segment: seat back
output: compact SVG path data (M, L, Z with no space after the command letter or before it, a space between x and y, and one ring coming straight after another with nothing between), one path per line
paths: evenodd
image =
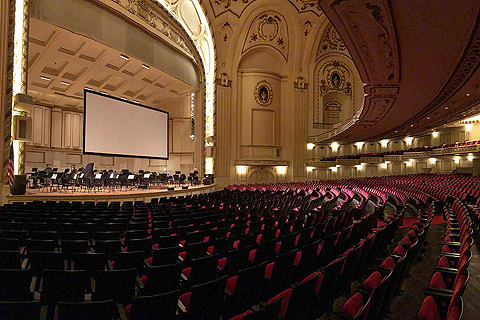
M189 314L192 319L218 319L221 313L222 305L224 298L227 276L224 276L212 281L197 285L192 287L189 308Z
M180 294L180 290L175 290L175 291L163 293L155 295L145 296L137 296L132 301L129 320L145 320L168 319L175 319L178 306L178 299Z
M0 301L5 301L9 300L14 301L26 301L33 300L33 294L30 290L30 287L32 279L32 275L30 271L25 269L19 269L15 270L9 269L0 270Z
M19 302L13 301L0 301L0 314L2 320L32 320L40 318L40 314L41 308L40 303L33 301L29 301L25 302L23 301Z
M113 261L112 261L114 269L130 269L134 268L138 270L142 269L146 253L142 251L130 251L126 252L118 252L113 255Z
M315 287L319 276L319 272L315 272L303 280L297 285L293 288L290 297L289 301L288 306L285 313L284 319L288 320L291 319L305 319L309 318L310 310L314 307L315 303Z
M107 259L105 253L74 253L74 270L85 270L92 277L97 271L104 270L106 265Z
M226 262L224 270L225 273L230 274L236 273L237 271L248 267L251 262L248 260L250 252L253 248L252 246L248 246L237 250L231 250L227 252L226 258Z
M156 265L156 266L160 265L173 264L178 262L179 261L178 256L181 249L177 244L176 246L172 247L167 247L155 249L152 252L152 265Z
M266 261L257 265L239 271L235 289L234 294L234 298L238 305L244 306L243 309L244 309L259 302L261 295L261 290L257 289L262 287L265 281L264 276L267 263Z
M124 270L112 270L98 271L95 280L95 292L93 296L95 301L109 300L112 299L117 302L122 303L129 302L133 296L135 291L136 277L136 269L128 269Z
M22 262L20 252L17 250L4 250L0 251L0 269L20 269L22 266Z
M211 256L207 256L192 260L191 263L191 270L190 275L188 279L190 284L197 284L213 280L216 275L219 255L215 255Z
M42 305L52 306L56 304L60 301L71 302L82 302L85 298L87 283L87 276L85 271L75 271L53 270L44 270L43 277L43 286L41 294L41 301Z
M86 319L107 320L111 320L118 319L119 317L118 309L113 300L108 300L106 301L84 302L60 302L58 309L58 320L82 320Z
M158 294L168 292L174 291L178 289L180 285L181 263L177 263L173 264L158 266L153 266L146 269L146 274L147 276L145 286L145 290L148 295Z
M43 270L47 269L64 270L65 268L65 260L66 258L64 253L60 252L52 251L53 252L48 251L44 252L40 251L38 252L34 251L27 254L28 260L28 264L31 271L37 276L42 274Z

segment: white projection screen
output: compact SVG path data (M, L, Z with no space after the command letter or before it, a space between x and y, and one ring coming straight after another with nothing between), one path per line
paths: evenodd
M168 126L169 116L167 112L108 96L88 90L84 90L84 116L83 139L83 153L88 154L145 158L168 159Z

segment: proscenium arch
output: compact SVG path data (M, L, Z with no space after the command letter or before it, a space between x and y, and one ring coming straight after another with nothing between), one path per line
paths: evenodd
M28 37L30 0L9 0L10 20L15 22L9 28L9 50L11 58L8 64L12 65L10 72L11 78L7 79L7 86L12 89L7 91L6 100L7 104L4 111L5 127L3 139L3 180L6 181L8 160L5 155L9 154L10 142L13 142L14 156L15 161L14 166L15 174L24 173L24 143L12 140L12 119L14 103L14 96L19 93L27 94L28 60ZM159 4L173 16L192 40L201 59L203 70L205 98L204 104L205 108L205 125L204 140L215 135L214 115L215 111L214 101L215 65L215 54L213 37L208 20L198 0L152 0L152 2ZM202 149L202 172L207 163L212 165L205 171L213 173L213 158L205 158L205 142ZM196 14L192 14L192 8Z
M205 76L205 147L210 147L208 140L214 140L215 132L215 125L214 121L215 113L214 97L215 93L215 49L213 37L209 21L199 1L200 0L152 0L162 5L182 26L193 41L202 60ZM214 173L214 157L204 160L205 173Z

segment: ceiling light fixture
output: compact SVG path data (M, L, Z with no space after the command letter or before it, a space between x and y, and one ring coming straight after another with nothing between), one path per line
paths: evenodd
M120 99L128 101L128 99L124 97L120 97Z
M40 76L40 78L47 81L51 81L51 78L43 76Z
M107 95L108 95L108 93L103 91L100 91L100 93Z
M135 100L132 100L132 102L139 104L139 101Z
M142 64L142 67L148 70L149 69L151 68L147 65L145 64Z
M467 97L470 96L470 93L467 93L466 95Z
M70 86L70 83L65 81L60 81L60 83L65 85Z
M128 61L129 59L129 57L123 54L122 54L119 56L123 59Z

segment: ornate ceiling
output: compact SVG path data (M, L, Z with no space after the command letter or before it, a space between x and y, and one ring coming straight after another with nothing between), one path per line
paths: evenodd
M208 0L210 5L213 10L215 18L216 18L224 14L229 13L239 18L240 18L247 7L253 4L258 4L262 2L258 0ZM319 4L317 0L275 0L281 2L281 1L288 2L294 6L299 13L307 12L311 12L318 16L322 16L322 11Z
M317 137L312 137L311 141L321 141L327 139L347 142L363 140L372 140L413 135L480 112L480 21L479 16L480 2L472 0L459 2L427 1L416 1L414 7L409 3L401 1L374 0L368 1L328 0L320 0L319 3L325 14L343 39L357 67L365 86L366 96L362 114L357 119L353 119L338 129Z

